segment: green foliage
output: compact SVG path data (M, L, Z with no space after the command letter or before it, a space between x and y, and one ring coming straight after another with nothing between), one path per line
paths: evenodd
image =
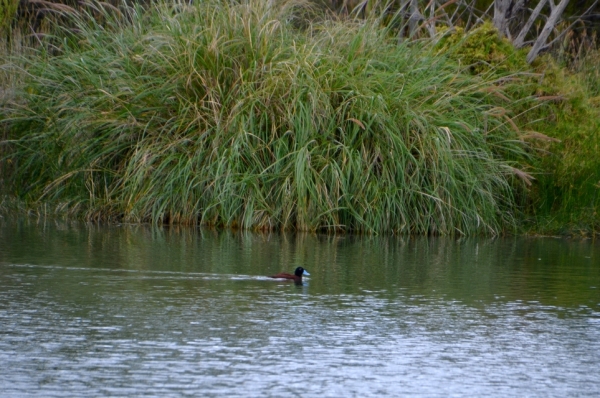
M536 179L526 197L528 228L537 233L569 233L586 234L595 231L600 224L600 159L598 155L600 148L600 103L597 99L600 83L594 51L587 55L581 60L578 73L573 73L567 68L559 65L548 55L539 58L529 67L525 61L526 51L516 51L507 40L500 38L490 22L466 33L459 29L455 32L445 32L437 46L440 51L459 61L473 74L522 74L522 84L504 88L514 98L521 98L520 103L512 104L512 121L517 124L522 139L530 141L533 145L532 172Z
M499 81L502 73L477 76L465 72L450 58L438 55L431 44L401 45L374 21L309 23L297 18L311 12L302 3L285 3L275 7L265 1L231 2L208 1L192 6L182 3L159 3L147 9L131 8L125 19L105 10L102 25L93 18L76 19L77 33L54 36L61 43L53 56L42 50L26 59L29 78L17 100L1 111L10 129L10 153L4 158L16 166L4 177L10 193L30 203L47 203L97 219L210 224L255 229L340 230L432 234L493 234L515 227L515 200L525 185L514 176L528 177L520 170L526 160L525 146L505 116L511 103Z
M540 232L551 233L593 233L600 225L600 140L600 104L597 100L595 89L599 84L596 71L584 68L578 73L573 74L567 69L559 66L547 55L534 64L540 76L536 96L547 101L540 109L540 122L536 125L537 130L556 139L541 145L538 160L536 165L540 171L538 178L538 185L532 195L531 212L536 216L538 224L535 228Z

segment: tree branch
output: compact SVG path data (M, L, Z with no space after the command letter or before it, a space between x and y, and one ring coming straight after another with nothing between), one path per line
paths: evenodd
M593 4L573 22L565 29L555 38L542 49L545 49L552 46L553 44L559 40L578 23L581 18L582 17L586 15L596 6L599 1L600 0L595 0Z
M527 21L521 30L517 37L513 42L514 46L517 48L521 48L524 46L524 42L526 35L529 31L534 22L538 17L547 1L548 0L540 0Z
M564 10L568 4L570 0L561 0L559 4L552 10L551 14L546 23L527 56L526 60L529 64L537 57L540 51L545 45L548 38L550 34L558 22ZM548 1L552 4L552 0Z

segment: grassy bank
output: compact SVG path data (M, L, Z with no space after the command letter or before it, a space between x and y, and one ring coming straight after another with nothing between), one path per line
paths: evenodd
M158 4L148 9L103 9L98 5L92 18L74 17L68 28L60 29L31 55L3 60L4 79L17 73L23 79L14 95L3 103L0 118L5 134L2 150L3 189L9 200L90 219L201 224L260 229L334 230L431 234L494 234L517 229L528 203L543 203L543 167L551 167L540 154L546 147L529 143L532 109L538 109L533 71L493 67L474 70L452 55L458 45L444 49L430 41L402 43L376 20L314 22L309 7L298 2L269 7L269 1L229 2L209 1L193 6L182 3ZM531 171L537 172L537 185L529 189ZM539 110L539 125L545 123L547 111ZM21 74L10 66L22 65Z

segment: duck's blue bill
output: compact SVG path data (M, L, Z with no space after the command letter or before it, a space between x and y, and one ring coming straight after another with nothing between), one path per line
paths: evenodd
M303 272L303 275L308 276L310 276L310 272L309 274L305 269Z

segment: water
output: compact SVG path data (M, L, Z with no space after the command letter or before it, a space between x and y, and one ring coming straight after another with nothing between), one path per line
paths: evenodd
M0 397L172 396L357 397L380 396L600 396L600 244L590 241L569 241L551 238L450 239L347 237L239 233L123 226L99 227L58 222L0 221ZM303 265L312 275L301 285L273 280L264 276L293 269Z

